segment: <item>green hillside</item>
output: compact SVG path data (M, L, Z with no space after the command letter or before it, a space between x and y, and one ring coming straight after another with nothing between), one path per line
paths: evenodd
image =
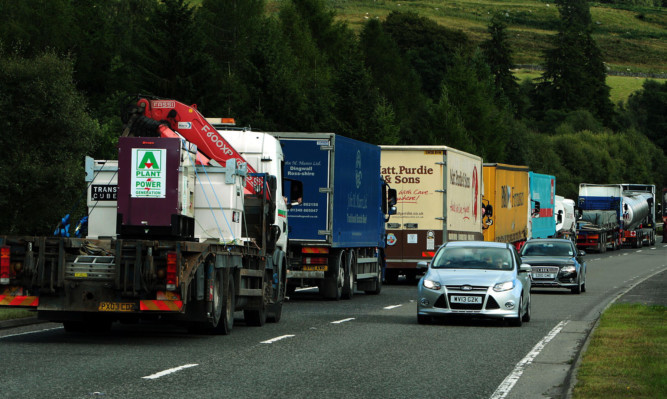
M462 30L476 43L487 39L487 26L492 14L503 11L508 23L508 30L516 64L536 65L542 63L542 51L549 46L550 37L554 35L559 17L558 10L554 3L549 1L523 0L496 1L491 0L324 0L336 13L338 18L347 22L352 29L358 30L368 18L383 18L392 11L415 12L422 16L430 18L447 27ZM630 5L635 1L617 0L621 4L591 3L591 14L595 26L594 37L603 54L611 74L628 73L667 74L667 9ZM267 0L268 12L275 12L285 0Z

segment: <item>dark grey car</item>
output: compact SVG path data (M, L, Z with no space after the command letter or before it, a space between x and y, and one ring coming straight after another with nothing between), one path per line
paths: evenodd
M530 264L532 268L531 278L533 287L549 287L570 289L572 293L579 294L586 291L586 264L583 258L586 252L578 250L572 241L565 239L534 239L526 242L521 251L522 262Z

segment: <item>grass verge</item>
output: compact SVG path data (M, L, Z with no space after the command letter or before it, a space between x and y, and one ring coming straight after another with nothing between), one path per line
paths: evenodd
M573 399L602 398L606 399L621 398L652 398L667 397L667 325L667 306L649 306L638 304L617 304L611 306L602 314L599 325L594 332L577 373L577 383L573 391Z
M0 308L0 321L21 318L32 317L36 315L36 312L25 309L8 309Z

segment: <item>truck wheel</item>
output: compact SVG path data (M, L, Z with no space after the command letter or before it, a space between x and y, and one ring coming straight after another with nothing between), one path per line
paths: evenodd
M375 288L371 290L366 290L365 293L368 294L373 295L377 295L381 293L382 287L382 268L380 264L378 262L377 266L378 270L377 275L375 278L374 284Z
M267 319L266 306L263 302L259 309L248 309L244 310L244 320L248 326L253 326L260 327L264 325Z
M213 333L217 334L226 335L230 333L233 327L234 320L235 302L234 281L228 269L217 269L215 275L213 295L212 306L213 317L210 321L210 326Z
M344 280L342 288L341 299L352 299L354 295L354 281L355 277L354 272L356 268L356 258L354 250L350 250L347 255L344 270Z
M344 278L344 259L345 253L341 250L337 255L334 263L332 266L332 275L324 278L318 285L321 294L327 299L336 300L340 300L342 295L342 290Z
M284 301L286 289L286 274L285 259L283 259L283 263L281 275L280 280L278 284L278 292L274 303L270 305L268 314L267 321L273 323L277 323L281 320L282 309Z

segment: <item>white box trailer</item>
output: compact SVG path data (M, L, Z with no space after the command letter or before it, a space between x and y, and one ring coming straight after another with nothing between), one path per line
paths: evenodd
M381 172L386 182L398 192L397 212L387 224L387 245L386 249L387 263L385 274L386 281L390 283L396 281L400 273L413 280L417 273L416 264L421 261L430 261L438 247L448 241L483 240L481 219L482 171L482 158L447 146L381 146Z

